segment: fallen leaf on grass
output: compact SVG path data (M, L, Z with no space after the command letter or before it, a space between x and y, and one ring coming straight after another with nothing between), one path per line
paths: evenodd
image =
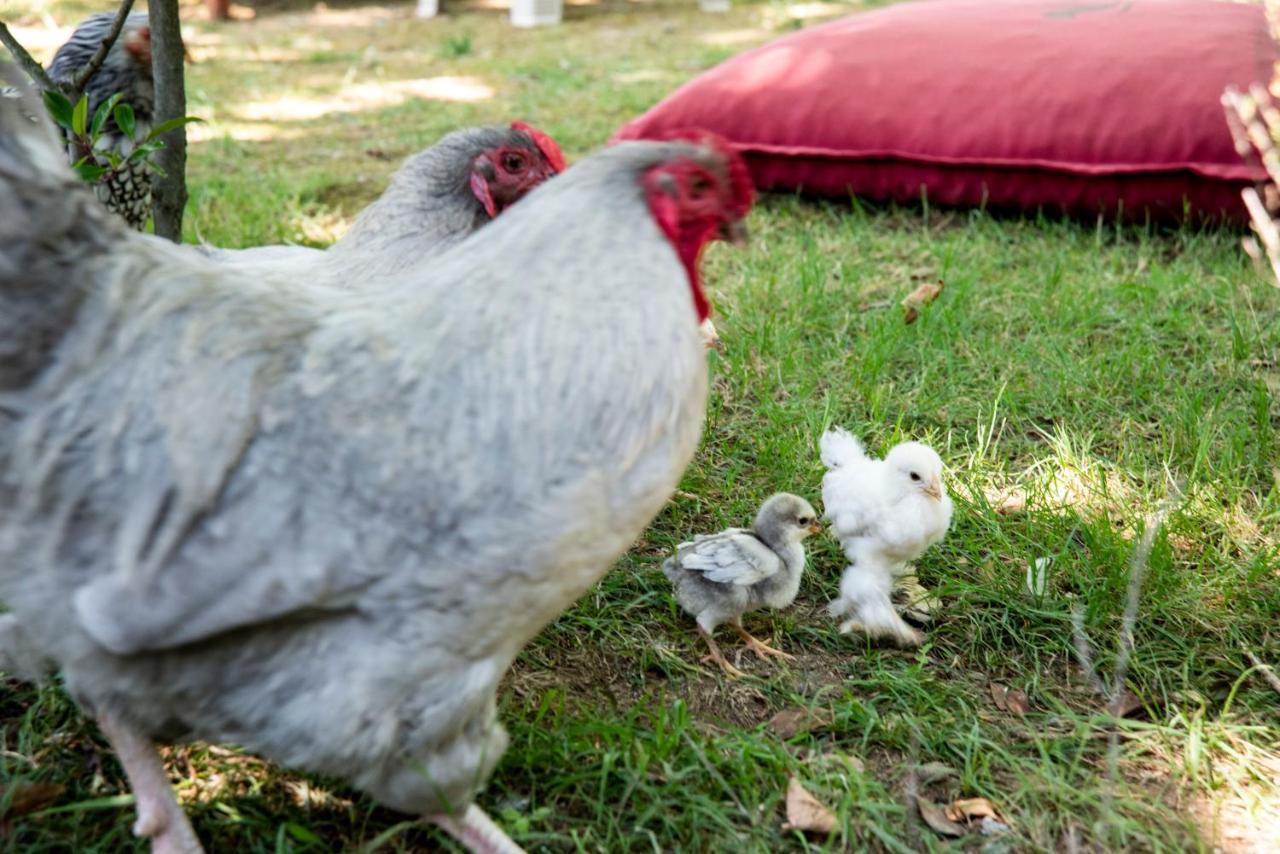
M828 716L804 707L794 707L780 711L771 718L767 725L770 730L781 739L786 740L798 734L828 726L831 722Z
M1022 691L1010 688L1000 683L992 682L989 687L994 702L999 710L1020 715L1026 714L1030 707L1027 695Z
M917 796L916 801L921 818L936 832L944 836L959 837L975 831L986 836L1009 832L1010 824L998 811L992 802L983 797L960 799L943 808L923 797Z
M919 286L903 299L902 304L904 311L904 322L909 325L915 322L919 315L919 309L932 303L942 292L944 285L942 281L935 282L927 282Z
M790 777L786 799L786 810L787 820L782 830L798 830L823 835L829 834L839 826L835 815L830 810L807 791L797 778Z
M0 803L7 801L8 805L1 815L7 820L29 814L49 806L58 799L65 790L65 785L49 783L17 783L16 785L0 786Z
M944 810L928 799L917 795L915 799L920 816L928 826L940 835L958 837L963 836L968 832L966 828L948 818Z
M993 835L1006 832L1010 829L1010 824L998 811L992 802L982 797L956 800L946 808L946 819L976 830L985 835Z

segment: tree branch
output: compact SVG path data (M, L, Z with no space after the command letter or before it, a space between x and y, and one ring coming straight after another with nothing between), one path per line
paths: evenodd
M155 100L154 120L157 124L186 115L184 76L184 51L179 16L178 0L149 0L148 12L151 31ZM156 234L176 242L181 242L183 213L187 199L185 179L186 157L186 127L179 126L162 137L166 146L157 153L156 162L164 172L152 181L153 220Z
M57 91L61 89L51 79L40 64L31 56L15 38L4 23L0 21L0 40L28 76L43 89Z
M101 66L111 48L117 40L125 22L132 8L134 0L122 0L112 24L111 29L88 62L80 71L75 74L70 82L70 86L74 93L73 101L78 100L78 96L82 93L88 81Z

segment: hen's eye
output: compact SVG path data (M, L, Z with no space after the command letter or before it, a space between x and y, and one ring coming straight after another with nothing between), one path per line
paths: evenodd
M705 196L710 189L710 184L703 176L696 176L691 179L689 186L689 194L695 198Z
M521 155L513 153L507 153L504 159L504 166L506 170L512 172L519 171L525 167L525 160Z
M920 475L914 472L910 472L910 477L912 481L920 481L921 479Z

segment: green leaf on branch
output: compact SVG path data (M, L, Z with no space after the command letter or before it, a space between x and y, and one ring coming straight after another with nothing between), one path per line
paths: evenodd
M69 100L60 92L46 89L43 93L43 98L46 108L50 115L58 125L68 131L72 131L73 108Z

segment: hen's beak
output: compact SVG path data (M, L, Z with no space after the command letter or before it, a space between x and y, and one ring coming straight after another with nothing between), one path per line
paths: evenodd
M744 220L736 220L722 225L720 229L720 236L729 243L739 246L745 245L748 241L749 235Z
M706 318L699 327L700 332L704 338L704 342L709 349L713 348L722 353L725 353L726 348L710 318Z
M934 477L923 489L924 493L936 501L940 501L942 497L942 485L940 479Z

